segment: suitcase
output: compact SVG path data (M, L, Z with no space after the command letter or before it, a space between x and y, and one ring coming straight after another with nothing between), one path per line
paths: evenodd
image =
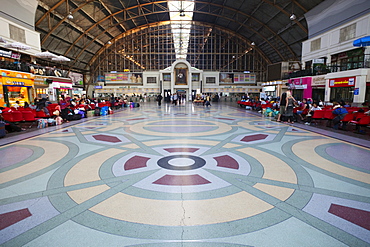
M5 123L1 122L0 123L0 138L5 137L6 133L5 127Z

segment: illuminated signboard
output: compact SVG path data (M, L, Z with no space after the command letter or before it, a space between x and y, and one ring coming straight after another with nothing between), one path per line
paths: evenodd
M342 77L344 78L339 78L329 79L329 87L351 87L355 86L355 83L356 77Z

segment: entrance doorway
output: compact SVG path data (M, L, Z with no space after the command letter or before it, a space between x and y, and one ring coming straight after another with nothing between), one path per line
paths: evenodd
M325 97L325 88L319 88L315 89L312 89L312 99L317 102L320 100L324 101Z
M185 103L186 101L187 94L187 90L185 89L179 89L175 92L177 92L179 100L179 103Z
M164 96L164 102L170 102L171 100L171 90L169 89L164 89L164 93L163 98Z

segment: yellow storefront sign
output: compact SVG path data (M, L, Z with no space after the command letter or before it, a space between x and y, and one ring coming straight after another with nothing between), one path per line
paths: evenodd
M21 86L32 87L34 85L34 81L30 79L18 78L16 78L2 77L2 81L4 86Z

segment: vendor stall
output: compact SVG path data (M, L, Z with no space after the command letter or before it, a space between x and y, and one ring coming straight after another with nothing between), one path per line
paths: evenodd
M5 70L0 70L0 106L4 107L5 106L10 106L14 105L16 101L19 101L19 105L24 105L25 102L29 103L33 100L32 93L32 88L34 85L34 75L27 73L15 71Z

